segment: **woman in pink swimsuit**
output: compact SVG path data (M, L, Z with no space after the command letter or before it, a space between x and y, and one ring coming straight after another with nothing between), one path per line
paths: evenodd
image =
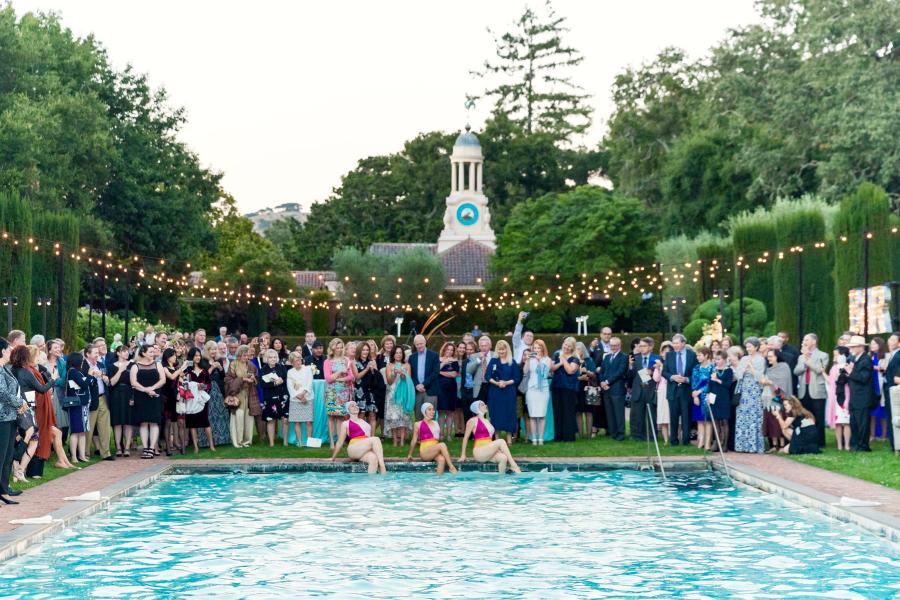
M425 461L436 461L436 471L438 475L442 475L446 466L452 474L458 472L453 464L446 444L440 441L440 426L434 419L436 412L434 407L431 403L425 402L420 409L424 418L413 426L413 434L407 459L408 461L412 460L413 451L417 442L420 444L419 451L421 459Z
M487 410L486 404L479 399L471 404L470 410L476 415L467 421L459 462L465 461L468 441L471 435L474 440L472 455L479 462L494 462L498 464L498 469L501 474L505 473L507 466L515 473L522 473L514 459L505 440L501 439L493 440L494 427L484 417Z
M365 421L359 418L359 408L356 402L351 400L345 406L350 418L340 424L338 442L333 452L332 461L335 460L345 441L349 438L348 447L348 457L353 461L364 462L368 464L368 474L374 474L378 469L382 474L386 474L386 469L381 441L378 437L372 437L371 426Z

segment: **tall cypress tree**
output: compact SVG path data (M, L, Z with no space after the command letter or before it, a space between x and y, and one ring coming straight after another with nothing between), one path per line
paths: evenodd
M34 235L39 241L39 251L34 254L32 266L32 290L34 298L43 297L51 297L51 305L47 312L47 329L43 330L43 309L35 306L31 318L31 331L45 334L48 338L56 336L59 295L59 282L62 274L62 318L61 337L65 340L75 340L75 326L79 297L81 277L81 267L79 262L73 260L69 257L79 246L79 222L73 214L67 212L59 213L40 212L34 215ZM55 246L58 242L61 256L57 256Z
M799 341L806 332L815 332L823 341L823 347L834 339L832 259L829 255L830 246L815 248L816 242L825 242L827 213L832 210L824 201L807 197L799 200L777 202L772 211L776 227L777 250L782 257L774 261L774 317L777 328L788 332L793 340ZM803 324L800 328L800 303L802 297ZM805 249L801 252L793 250L799 246Z
M31 330L30 316L32 306L32 243L28 241L32 234L32 208L15 193L0 193L0 297L16 297L17 303L13 308L12 328L24 330L28 334ZM0 305L0 322L6 327L6 306Z
M771 214L762 209L756 211L740 213L730 220L730 227L732 236L735 264L739 257L744 257L744 262L750 266L744 273L744 296L758 299L764 303L768 313L772 313L774 295L773 284L773 252L776 242L776 226ZM739 276L735 272L734 297L738 297L740 290Z
M577 50L565 44L562 38L569 30L564 24L566 18L557 16L548 0L545 5L545 14L540 14L528 7L515 23L511 30L499 35L492 31L496 45L496 61L486 60L482 71L472 72L475 76L501 81L478 96L470 96L472 100L482 97L494 99L494 112L505 115L518 124L529 134L537 132L548 133L558 140L569 140L573 134L583 133L590 127L592 109L585 101L589 98L565 71L582 64L583 58Z
M871 234L868 244L868 283L869 287L883 284L889 281L892 274L891 259L892 241L890 231L890 202L883 188L870 183L862 183L854 194L847 196L841 201L834 223L834 233L835 267L834 272L835 292L835 331L845 331L849 325L849 290L863 287L865 283L865 235ZM876 333L870 329L869 334Z

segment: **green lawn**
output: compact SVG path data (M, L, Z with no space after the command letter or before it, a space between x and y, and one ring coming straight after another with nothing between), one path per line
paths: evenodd
M865 480L896 489L900 490L900 457L896 457L889 449L886 442L876 441L871 444L873 452L867 453L860 453L841 451L837 450L833 434L828 430L827 435L827 450L821 454L815 455L788 455L789 457L802 463Z

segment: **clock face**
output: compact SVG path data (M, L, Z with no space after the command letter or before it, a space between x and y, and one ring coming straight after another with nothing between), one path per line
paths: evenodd
M456 213L457 219L463 226L470 226L475 224L479 217L479 212L477 207L473 204L468 202L460 205L458 208Z

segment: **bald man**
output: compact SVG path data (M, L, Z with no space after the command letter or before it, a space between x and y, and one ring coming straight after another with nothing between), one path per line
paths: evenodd
M421 407L426 401L437 407L438 381L440 365L437 353L427 348L425 336L417 335L414 339L414 351L410 356L409 361L412 374L412 380L416 390L415 411L416 419L420 414Z

